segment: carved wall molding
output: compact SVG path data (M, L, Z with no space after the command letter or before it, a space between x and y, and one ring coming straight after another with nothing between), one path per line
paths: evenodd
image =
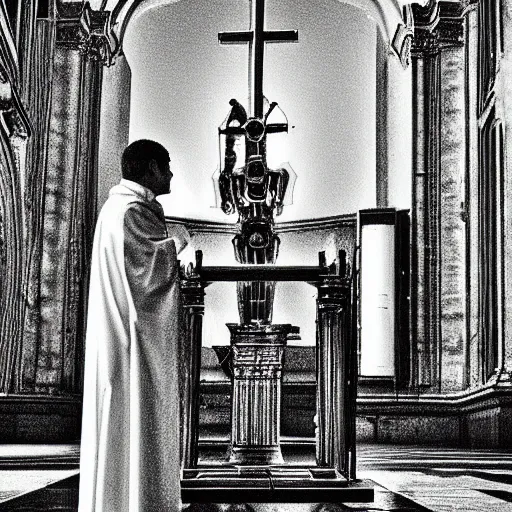
M413 16L411 6L407 6L403 8L404 14L404 24L399 24L397 28L391 44L392 47L398 56L403 67L405 70L410 64L412 43L414 37Z

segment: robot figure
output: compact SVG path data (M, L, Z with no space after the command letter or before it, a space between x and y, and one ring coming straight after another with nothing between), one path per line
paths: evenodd
M290 172L283 167L276 170L268 168L266 158L266 134L288 131L288 123L267 123L269 117L277 106L275 102L270 104L263 118L248 117L245 108L233 98L230 102L231 109L224 123L219 129L219 137L225 136L224 162L218 181L222 209L226 214L239 213L239 232L233 240L236 258L239 263L248 264L274 264L277 258L280 240L274 232L274 210L277 216L282 212L286 193L290 184ZM242 323L270 324L274 291L274 283L239 283L239 306ZM237 156L234 146L242 139L245 144L245 164L236 168Z

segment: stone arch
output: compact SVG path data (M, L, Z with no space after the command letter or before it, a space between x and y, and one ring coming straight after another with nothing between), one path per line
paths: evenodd
M410 14L410 8L413 3L426 4L430 0L415 0L411 2L406 0L339 0L362 10L375 21L382 33L384 40L388 41L402 59L402 52L408 50L408 46L403 44L407 36L412 36L412 18ZM124 36L130 21L148 9L177 2L181 0L91 0L90 3L93 10L103 10L111 12L110 23L110 34L111 44L115 53L122 52Z

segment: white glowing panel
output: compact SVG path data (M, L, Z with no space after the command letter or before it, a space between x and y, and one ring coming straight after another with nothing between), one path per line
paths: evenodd
M394 225L362 225L361 232L361 364L360 372L362 376L373 377L394 377L395 343L395 235Z

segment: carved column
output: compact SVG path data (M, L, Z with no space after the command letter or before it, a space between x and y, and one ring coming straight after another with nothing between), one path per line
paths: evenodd
M38 137L30 151L30 180L26 200L30 204L29 217L27 280L28 315L27 332L23 353L23 377L21 391L35 393L77 393L81 390L84 330L86 318L89 261L96 215L97 163L102 69L111 59L109 43L105 35L109 12L95 12L81 2L71 2L61 5L54 17L38 24L38 63L32 81L34 97L33 110L44 112L37 117Z
M98 152L100 124L100 104L103 66L109 62L108 45L102 37L95 35L94 30L100 29L107 24L108 13L95 13L85 10L81 15L78 52L80 53L79 74L79 100L77 114L77 125L71 194L70 213L67 239L69 243L66 256L65 275L64 315L62 328L63 340L63 361L61 389L74 392L80 391L82 380L82 367L87 310L90 261L97 210L97 196Z
M48 19L38 19L33 30L24 29L21 33L23 47L22 66L25 88L23 96L27 107L33 130L27 149L26 170L26 178L24 194L24 204L26 212L26 235L24 247L25 257L24 280L25 306L25 318L21 367L23 376L20 385L20 390L32 391L34 388L37 354L40 335L40 283L44 220L45 188L48 164L47 157L50 137L48 131L51 114L51 106L53 70L53 63L55 48L55 20ZM35 15L32 11L33 6L29 7L28 2L24 2L27 23Z
M413 378L415 383L421 386L430 386L435 383L440 334L439 289L439 253L440 161L439 157L440 131L440 83L439 44L437 34L417 26L412 50L414 119L413 132L414 155L413 190L411 217L412 230L411 287L411 341L413 345ZM434 13L416 10L415 15L430 20Z
M441 286L439 297L440 303L441 340L442 354L439 363L440 370L441 392L455 392L463 390L465 385L464 373L466 349L466 220L464 215L466 182L466 149L467 145L466 128L466 88L464 42L464 22L460 2L447 2L440 6L440 20L437 28L441 48L440 63L442 78L440 120L440 247L439 267Z
M23 107L19 99L16 70L9 67L9 63L5 62L3 53L0 57L0 115L3 119L0 125L0 333L0 392L5 393L13 392L18 388L19 370L24 318L24 308L22 288L23 282L23 254L24 220L22 194L24 186L24 157L26 140L30 133L30 127ZM0 38L6 38L9 34L3 34L0 27Z
M227 324L231 334L233 377L232 410L232 429L229 462L237 464L279 464L283 462L280 446L281 383L283 363L283 356L287 338L292 329L291 324L260 325L249 325Z
M460 370L465 364L466 315L465 294L466 258L465 249L466 237L463 211L465 198L465 156L466 148L465 75L462 7L459 2L431 3L424 8L415 6L415 37L413 46L414 114L414 170L412 224L412 282L411 299L412 321L411 340L413 344L414 375L413 383L440 391L455 391L463 389L465 380Z
M181 455L183 468L193 468L197 466L198 458L199 412L200 396L199 391L201 362L202 330L204 311L204 284L197 279L183 279L181 282L183 322L181 322L183 329L179 352L181 420Z
M316 352L317 406L316 422L317 432L316 461L318 466L335 468L344 473L348 473L348 452L350 441L347 436L350 428L347 421L350 416L347 408L351 406L346 385L349 366L349 349L351 326L351 290L343 269L339 276L327 276L318 284L317 313L317 341Z

